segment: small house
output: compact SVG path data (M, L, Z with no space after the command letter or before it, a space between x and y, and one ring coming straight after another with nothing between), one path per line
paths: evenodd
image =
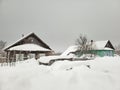
M114 56L114 50L115 50L111 42L109 41L111 40L101 41L96 41L90 40L92 41L88 43L89 48L86 53L87 54L93 54L93 55L102 57L107 56ZM62 55L66 56L67 55L73 54L79 57L83 55L82 54L79 46L77 45L73 45L75 46L70 46Z
M104 41L95 41L95 42L93 41L91 42L92 46L92 50L91 48L90 52L96 55L101 57L108 56L114 56L114 52L115 48L114 47L110 41L111 40L108 40Z
M44 56L42 55L46 56L51 55L53 52L53 50L44 42L34 33L31 33L25 36L22 36L22 38L18 40L14 43L5 48L4 51L8 54L6 55L7 61L8 62L23 60L34 57L37 59L41 56Z

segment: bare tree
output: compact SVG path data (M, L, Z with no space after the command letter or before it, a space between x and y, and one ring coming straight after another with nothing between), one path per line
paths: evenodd
M1 40L0 43L0 63L3 63L6 59L5 58L6 55L4 51L3 50L4 46L5 47L6 44L7 43ZM3 64L0 65L2 66Z
M85 56L84 55L85 59L87 56L93 58L95 57L94 49L93 44L93 40L89 41L88 40L87 36L82 34L81 35L80 33L79 38L76 39L76 45L78 45L78 56L80 56L84 54Z
M76 39L76 45L80 46L78 48L81 54L86 54L89 49L89 46L87 36L85 35L80 34L79 36L80 37Z
M1 57L5 57L5 51L4 53L3 49L6 45L6 42L5 42L1 40L0 43L0 51Z
M5 46L6 44L7 43L1 40L0 43L0 50L2 50Z
M115 46L115 54L116 54L120 55L120 44L119 44Z

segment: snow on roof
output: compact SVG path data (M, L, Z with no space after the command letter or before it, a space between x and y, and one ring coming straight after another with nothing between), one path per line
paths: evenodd
M29 33L26 35L25 35L13 43L9 44L8 46L4 48L4 50L7 49L13 45L24 39L33 34L37 35L35 33L31 32ZM45 43L40 39L43 43L47 45L46 43ZM49 45L48 47L50 48ZM38 38L39 38L39 37L38 36Z
M105 47L104 50L114 50L111 48Z
M22 44L24 45L19 45L11 48L7 50L13 51L11 50L22 51L49 51L51 50L47 49L35 44Z
M69 53L74 52L78 50L78 46L76 45L72 46L69 46L67 50L64 50L66 51L62 53L61 56L67 56Z
M28 33L30 34L25 35L16 41L12 43L11 42L8 46L7 44L7 47L4 48L4 50L8 48L14 44L15 44L25 38L34 33L32 32Z
M106 41L96 41L92 43L94 44L91 46L95 49L99 50L104 49L108 41L109 40L104 40Z

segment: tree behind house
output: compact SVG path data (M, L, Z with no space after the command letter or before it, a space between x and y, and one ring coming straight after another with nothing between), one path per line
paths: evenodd
M78 49L81 55L84 54L86 54L89 48L88 41L88 40L86 36L87 35L84 35L80 34L78 38L76 40L76 45L78 45Z
M115 54L120 55L120 44L119 44L115 46Z
M92 50L93 50L93 46L92 43L93 45L93 40L90 41L92 42L89 42L87 36L82 34L80 34L78 38L76 40L76 45L78 45L78 50L79 54L78 52L79 56L80 56L84 54L86 56L84 57L88 57L86 55L90 56L91 57L96 56L92 54L94 54Z
M2 50L5 46L6 44L7 43L1 40L0 43L0 50Z
M3 50L6 45L6 42L5 42L1 40L0 43L0 63L4 62L5 61L5 57L6 55L4 51Z

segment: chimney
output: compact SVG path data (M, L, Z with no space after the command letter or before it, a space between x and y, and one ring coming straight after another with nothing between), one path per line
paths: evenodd
M95 41L91 40L90 50L91 49L92 51L93 46L93 42Z
M91 46L93 44L93 40L91 40Z

